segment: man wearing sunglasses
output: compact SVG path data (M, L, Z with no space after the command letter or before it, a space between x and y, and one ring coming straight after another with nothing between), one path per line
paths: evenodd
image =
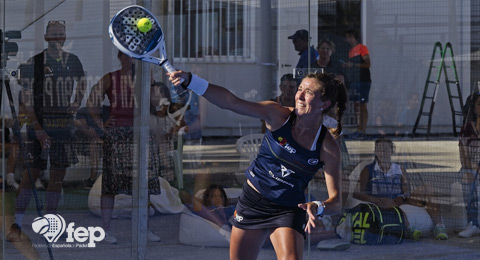
M23 101L26 109L28 120L28 141L33 144L28 147L27 155L33 181L39 177L41 172L47 168L47 160L50 159L50 177L46 193L46 213L55 213L60 199L66 168L74 164L78 161L73 149L74 127L74 115L77 111L85 92L86 82L82 64L77 56L62 49L66 39L66 30L65 21L48 21L44 38L48 46L45 50L31 58L25 64L20 67L21 75L20 84L22 85ZM8 235L8 240L15 241L20 240L23 215L32 195L29 175L25 172L21 181L16 201L15 220ZM72 104L71 100L75 90L75 98Z

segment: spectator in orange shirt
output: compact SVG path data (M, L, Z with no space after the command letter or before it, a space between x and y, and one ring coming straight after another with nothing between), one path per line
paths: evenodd
M370 69L371 65L370 60L369 51L367 47L359 42L359 35L357 31L353 30L347 30L345 33L345 39L352 47L349 52L349 60L343 64L345 69L346 79L346 86L352 91L350 98L354 103L356 112L358 116L357 121L357 132L351 135L352 138L359 139L363 139L366 134L366 129L368 118L367 104L369 99L369 95L371 84Z

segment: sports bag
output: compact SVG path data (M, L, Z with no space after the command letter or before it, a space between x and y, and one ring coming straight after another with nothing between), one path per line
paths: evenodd
M362 203L351 209L347 209L342 217L339 221L339 226L342 225L347 228L350 233L351 229L350 242L357 244L367 245L388 244L397 244L402 242L406 234L407 229L406 227L404 214L400 208L396 207L389 209L382 209L373 204Z

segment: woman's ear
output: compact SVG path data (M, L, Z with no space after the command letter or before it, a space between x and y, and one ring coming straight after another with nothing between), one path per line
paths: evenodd
M322 107L321 105L322 110L325 110L329 108L331 104L331 101L329 100L325 100L327 101L323 101Z

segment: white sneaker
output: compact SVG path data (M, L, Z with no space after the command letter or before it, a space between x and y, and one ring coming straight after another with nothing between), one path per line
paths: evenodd
M105 237L102 241L112 244L116 244L117 243L117 239L113 234L111 231L106 231L105 233Z
M472 237L472 236L480 234L480 228L472 224L474 223L470 222L469 223L466 229L462 231L458 234L459 237L466 238Z
M18 189L19 185L15 180L14 178L14 174L12 173L8 173L6 176L6 183L11 186L16 190Z
M162 239L151 231L149 229L147 235L148 241L155 242L160 242L161 240Z
M342 251L346 250L351 246L350 242L345 241L342 239L326 239L328 240L323 240L318 243L316 248L322 251Z
M351 218L351 214L349 213L342 222L338 225L337 226L335 230L337 235L339 235L343 241L350 242L352 238L352 231Z
M45 187L39 178L37 178L37 180L35 182L35 188L38 190L45 190Z

